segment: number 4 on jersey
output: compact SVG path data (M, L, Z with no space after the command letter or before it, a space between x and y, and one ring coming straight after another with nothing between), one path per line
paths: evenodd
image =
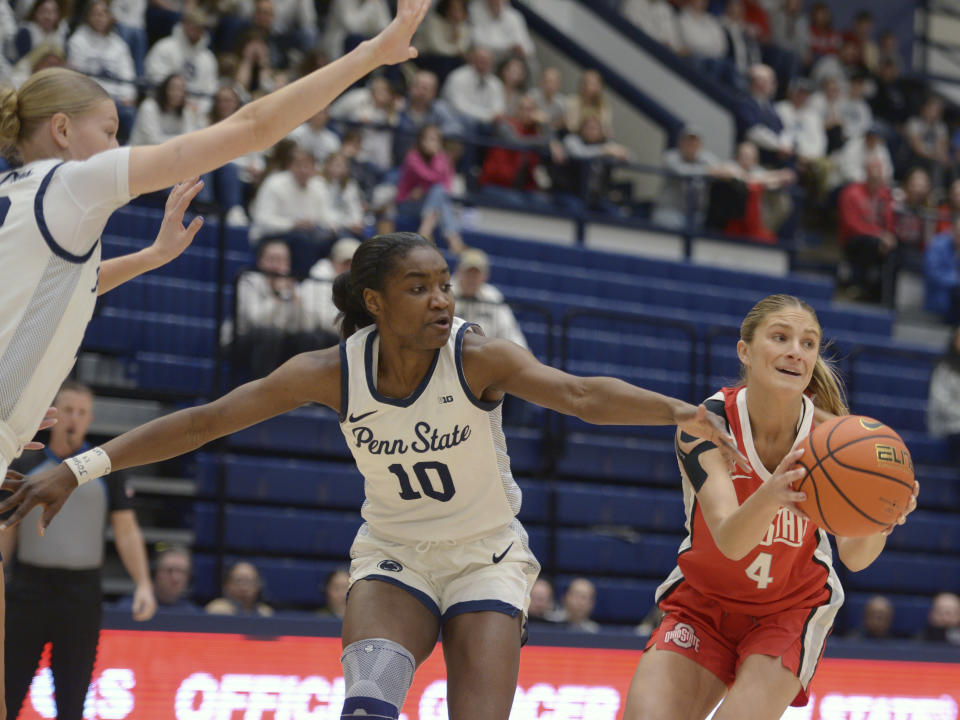
M746 569L745 573L747 577L755 581L759 589L764 589L774 580L770 574L772 555L768 553L760 553Z

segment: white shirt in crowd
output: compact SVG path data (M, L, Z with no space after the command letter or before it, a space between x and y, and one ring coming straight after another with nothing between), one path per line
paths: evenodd
M490 50L500 60L511 54L513 48L517 46L521 47L525 56L529 57L535 55L535 48L524 18L517 9L504 4L498 17L492 15L485 0L475 0L470 4L469 13L473 43Z
M472 65L464 65L451 73L447 78L443 90L443 97L457 113L480 122L489 123L496 117L504 113L506 108L504 88L499 78L492 74L482 78Z
M707 12L701 13L695 13L686 9L679 14L678 23L678 32L682 46L694 56L714 58L724 58L727 53L727 38L720 23L714 16Z
M327 15L325 40L326 50L331 60L342 56L344 41L348 35L359 35L369 39L387 27L392 20L391 12L385 0L333 0Z
M309 124L304 123L293 130L288 137L313 156L318 164L322 164L327 157L340 149L341 141L338 135L325 127L316 132Z
M267 176L261 185L251 206L251 220L250 238L253 242L272 234L281 234L292 230L299 220L308 220L318 226L326 226L325 204L328 196L318 177L311 178L304 187L299 185L290 171L280 171Z
M854 182L864 182L866 178L865 171L865 163L872 158L876 158L882 163L884 181L889 186L893 180L893 164L889 150L882 140L876 142L872 148L868 146L867 136L859 136L849 139L840 150L831 156L830 178L828 182L828 187L832 188Z
M357 182L350 178L343 187L338 183L326 180L322 175L317 177L322 198L322 206L321 213L324 225L333 229L354 227L363 224L364 218L364 208L361 190Z
M330 106L330 117L371 124L393 126L397 124L397 113L392 110L388 112L374 104L372 93L369 88L364 87L348 91ZM391 168L394 164L393 157L393 133L389 130L363 129L361 147L355 159L361 162L369 162L384 170Z
M960 381L960 374L946 363L942 362L934 368L929 388L929 398L927 416L928 429L931 435L941 437L960 433Z
M622 14L653 39L676 51L681 48L675 12L667 0L627 0L621 9Z
M775 109L783 125L781 137L791 147L800 158L809 160L823 158L826 154L827 140L822 121L819 115L807 105L798 109L790 100L783 100L775 104Z
M147 78L152 84L158 84L171 74L181 74L185 78L187 90L200 113L207 113L212 103L212 98L218 88L218 67L216 58L208 46L209 38L207 34L195 45L190 43L184 33L182 26L177 24L170 35L156 42L147 54L145 60L145 70Z
M506 303L502 292L489 283L483 283L474 298L463 297L458 277L454 276L451 281L456 301L456 315L481 326L486 336L509 340L525 348L529 347L510 306Z
M316 10L313 0L273 0L274 21L271 29L275 32L281 33L300 28L309 30L317 27L317 20ZM238 0L233 3L232 13L246 19L252 18L254 8L254 0Z
M84 22L69 38L67 48L67 57L70 67L80 72L95 76L98 82L114 100L130 103L136 100L137 92L136 87L132 84L136 77L133 59L129 47L121 37L112 31L102 36ZM101 76L107 76L117 80L107 80Z
M112 0L110 4L111 13L117 23L130 27L145 29L145 16L147 4L147 0Z
M192 113L187 110L179 114L163 111L157 101L151 97L147 97L139 106L129 140L129 145L141 145L158 144L196 128L197 124Z

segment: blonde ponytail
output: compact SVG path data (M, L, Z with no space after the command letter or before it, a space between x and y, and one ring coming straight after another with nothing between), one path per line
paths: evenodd
M0 149L10 148L15 145L19 137L21 125L18 111L19 107L17 90L10 88L0 88Z

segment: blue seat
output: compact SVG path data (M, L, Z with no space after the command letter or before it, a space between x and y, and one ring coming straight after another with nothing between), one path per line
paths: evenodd
M632 577L665 578L676 564L677 553L681 537L646 534L640 534L629 540L619 537L580 530L558 529L556 534L557 566L561 572L581 572L631 575Z
M224 543L226 549L233 551L282 553L292 555L311 555L344 560L349 557L349 550L358 529L362 522L358 512L338 512L266 508L232 504L226 504L224 512Z
M573 433L566 438L564 451L558 462L558 472L565 477L577 479L588 478L617 480L637 484L641 483L663 485L679 488L680 476L671 440L627 439L622 437Z
M640 489L568 483L557 483L556 490L557 523L571 525L622 525L650 532L678 532L683 528L684 514L681 493L677 490Z
M922 630L926 623L926 616L931 604L931 598L905 595L886 594L893 604L894 610L892 633L899 637L913 637ZM851 592L847 594L845 601L838 618L838 624L846 631L858 628L862 622L864 606L874 594L868 593Z
M955 588L960 574L960 557L898 552L892 550L883 553L871 566L857 573L848 573L845 578L845 585L852 590L886 592L895 588L898 592L931 595L943 590Z
M139 387L146 390L165 391L194 396L208 395L212 394L215 363L213 359L203 359L158 353L138 352L135 356L135 376Z
M887 539L886 547L893 550L914 551L921 551L946 554L955 553L960 549L960 516L953 512L935 512L919 510L911 514L907 523L897 528Z

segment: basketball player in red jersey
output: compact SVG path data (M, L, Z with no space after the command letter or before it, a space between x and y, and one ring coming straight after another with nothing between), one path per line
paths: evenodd
M809 686L844 595L833 566L827 534L808 520L793 504L806 498L790 486L805 474L796 464L803 451L796 449L816 421L848 413L837 375L820 354L822 332L813 307L793 296L773 295L758 302L743 321L737 349L742 366L742 384L721 390L706 402L708 409L724 417L741 450L751 462L753 472L731 469L713 445L678 431L676 449L682 477L688 534L680 547L677 567L657 591L657 603L666 615L651 637L634 675L623 720L702 720L721 702L715 720L762 720L779 718L789 705L806 705ZM867 568L881 553L892 526L865 538L836 538L840 559L852 572ZM898 524L916 507L915 494Z

